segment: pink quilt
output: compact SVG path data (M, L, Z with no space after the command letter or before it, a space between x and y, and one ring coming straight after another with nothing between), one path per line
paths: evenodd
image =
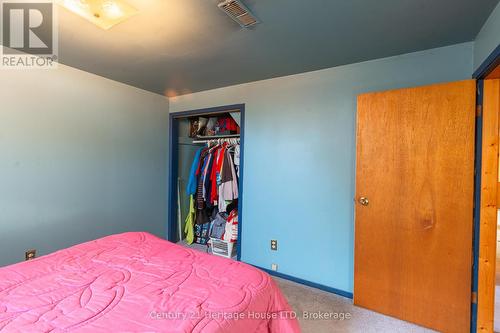
M0 268L0 331L5 332L187 332L233 332L237 333L256 332L280 332L287 333L300 332L299 326L282 294L269 275L249 265L195 251L160 239L148 233L127 233L111 236L78 245L31 261Z

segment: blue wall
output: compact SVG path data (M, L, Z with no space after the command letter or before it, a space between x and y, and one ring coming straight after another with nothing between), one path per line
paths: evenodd
M3 70L0 76L0 200L0 266L24 260L24 251L33 247L42 255L68 246L114 233L143 230L165 237L167 191L168 101L163 97L61 65L57 70Z
M474 48L474 69L477 69L500 43L500 4L498 4L484 25L476 38Z
M273 262L279 264L279 272L349 292L353 291L354 206L356 97L359 93L467 79L472 75L473 43L458 45L302 74L256 82L192 94L170 99L170 112L241 103L246 104L242 261L270 269ZM270 239L279 239L279 252L270 251Z

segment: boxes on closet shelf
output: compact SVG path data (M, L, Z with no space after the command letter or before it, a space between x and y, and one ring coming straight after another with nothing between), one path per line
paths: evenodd
M236 253L236 242L226 241L214 238L210 238L211 244L212 254L228 258L232 258Z

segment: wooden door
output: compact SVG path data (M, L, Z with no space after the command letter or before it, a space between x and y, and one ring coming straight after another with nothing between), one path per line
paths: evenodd
M358 96L356 191L354 304L443 332L469 332L471 298L475 119L476 83L472 80L459 82L367 94Z

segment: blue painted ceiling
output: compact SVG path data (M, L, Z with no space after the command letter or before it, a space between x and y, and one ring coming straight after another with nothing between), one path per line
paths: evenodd
M108 31L103 31L64 9L59 10L60 61L65 64L140 88L161 94L177 95L352 63L474 40L481 27L499 1L495 0L250 0L243 1L263 23L250 30L243 29L217 8L218 0L128 0L141 11L138 15Z

